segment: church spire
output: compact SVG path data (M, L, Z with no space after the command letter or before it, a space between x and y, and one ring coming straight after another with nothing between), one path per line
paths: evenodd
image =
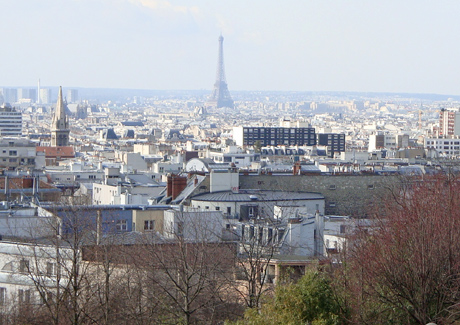
M65 110L65 106L62 94L62 88L60 85L59 92L55 111L53 116L51 128L51 135L52 133L51 144L53 146L68 146L69 140L69 133L70 133L68 121Z

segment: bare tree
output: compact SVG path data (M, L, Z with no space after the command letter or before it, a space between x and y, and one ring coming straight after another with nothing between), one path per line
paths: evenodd
M260 234L258 229L257 224L248 227L246 233L242 233L241 239L239 245L239 249L236 256L236 264L237 280L235 288L241 298L248 308L252 308L259 307L261 297L266 291L272 289L267 285L268 281L269 264L278 250L278 232L282 231L276 223L271 223L273 234L272 238L263 238L263 234ZM265 223L260 223L261 226Z
M353 245L349 247L348 264L350 268L348 282L358 284L354 291L360 292L355 297L360 300L355 302L355 310L362 322L369 321L369 317L376 317L377 310L386 319L392 318L397 322L405 322L411 319L417 323L440 322L452 322L460 319L458 304L460 297L460 185L458 177L451 175L439 175L422 178L411 178L401 187L399 192L393 192L392 200L387 198L385 208L376 212L373 227L359 231ZM366 301L372 301L372 311Z
M142 268L146 276L146 282L150 290L157 290L156 300L149 299L161 312L165 320L173 321L182 320L186 325L200 321L215 322L224 320L229 311L229 306L233 306L228 299L228 290L227 275L233 271L234 259L234 254L229 246L235 247L234 243L224 243L219 240L213 240L221 237L215 237L214 228L207 225L205 215L195 214L195 220L187 220L191 216L186 213L178 213L176 221L168 226L169 239L162 240L154 236L145 237L143 245L139 247L138 266Z
M112 262L112 245L106 241L105 245L98 245L101 234L98 228L98 219L95 214L96 212L74 206L61 206L59 216L55 210L56 217L46 225L55 235L42 238L29 245L28 251L22 251L23 256L27 256L26 271L40 297L50 323L59 324L80 324L89 322L106 324L111 323L110 318L114 316L112 312L113 300L115 296L112 292L113 282L111 278L117 265ZM96 247L97 260L85 261L83 257L84 248L91 247Z

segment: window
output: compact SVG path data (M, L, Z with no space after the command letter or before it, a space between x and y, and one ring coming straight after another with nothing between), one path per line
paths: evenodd
M368 185L368 189L374 189L374 185L373 184L369 184L371 185Z
M227 207L227 214L229 214L230 216L231 212L231 207Z
M177 222L177 235L179 236L183 236L184 232L184 222Z
M47 262L46 270L46 274L47 276L51 276L56 274L56 265L55 263Z
M329 190L336 190L336 185L329 185Z
M24 303L29 304L31 301L31 293L30 289L25 290L23 289L19 289L18 292L18 297L19 303Z
M51 303L52 301L53 303L53 293L51 292L47 292L43 294L45 295L44 296L40 294L40 300L41 304L45 304L47 302Z
M29 261L24 259L22 259L21 261L20 259L19 268L19 272L24 273L25 273L29 271Z
M336 207L336 203L334 202L329 202L329 207Z
M0 287L0 306L1 306L5 305L6 299L6 288L2 287Z
M145 220L144 223L144 230L154 230L155 224L155 220Z
M127 220L117 220L116 225L116 230L119 231L127 231Z
M218 211L220 210L220 207L215 207L215 210Z
M9 152L9 156L17 156L17 151L15 150L10 150Z

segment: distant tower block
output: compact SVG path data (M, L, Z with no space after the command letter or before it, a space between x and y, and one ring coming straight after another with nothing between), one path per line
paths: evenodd
M78 89L69 89L67 93L67 101L70 103L76 103L78 100Z
M227 84L225 76L223 56L223 39L222 34L219 38L219 45L218 64L217 68L216 81L214 85L214 89L212 95L208 98L207 106L216 108L227 107L232 108L234 107L234 103L230 95Z
M69 146L69 135L70 131L69 126L68 119L66 115L64 103L62 93L62 87L60 87L59 90L58 98L55 111L53 117L51 127L51 146L55 147L58 146Z

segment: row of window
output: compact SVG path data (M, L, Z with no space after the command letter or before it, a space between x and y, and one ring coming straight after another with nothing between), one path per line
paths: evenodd
M124 220L117 220L116 225L116 230L119 231L127 231L128 229L128 224L127 220L123 219ZM150 231L155 229L155 220L144 220L144 230Z
M227 207L227 214L231 215L229 214L231 214L231 209L232 211L231 207ZM216 206L215 209L216 211L220 211L220 207L218 206ZM208 210L210 208L209 206L205 206L204 209ZM198 205L197 208L200 209L201 209L201 206Z
M427 143L425 144L430 145L460 145L460 141L448 141L440 140L436 141L432 140L429 140L425 142Z
M280 243L282 239L285 232L283 228L274 229L269 227L258 226L248 225L243 225L241 229L241 240L244 242L255 240L260 244L269 244L273 243L275 244Z
M35 303L34 295L31 289L18 289L17 294L17 298L19 303L22 304L30 304ZM7 289L4 287L0 287L0 306L2 306L6 305L7 301ZM53 293L51 292L47 292L46 295L46 299L50 302L53 298ZM45 304L45 299L40 294L40 302L41 304Z
M299 138L288 140L290 139L268 139L270 140L260 139L255 138L253 139L244 139L243 143L246 145L254 145L256 141L262 141L261 145L263 146L267 146L272 145L270 146L283 145L302 145L311 146L316 145L316 140L314 139L303 139Z
M315 129L313 128L269 128L259 127L255 127L253 128L245 128L243 129L243 133L267 133L276 134L274 133L281 134L289 134L289 133L293 134L298 133L296 134L303 133L315 133Z
M25 274L27 274L32 271L30 267L30 263L29 260L25 259L21 259L18 264L16 269L16 265L12 262L7 263L3 266L2 271L7 272L17 272ZM44 270L39 270L41 271L40 275L52 276L56 275L56 263L48 262L46 264L46 269Z

